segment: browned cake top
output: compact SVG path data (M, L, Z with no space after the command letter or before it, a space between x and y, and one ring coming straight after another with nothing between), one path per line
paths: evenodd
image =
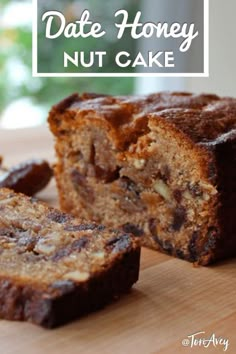
M96 275L111 267L115 261L133 249L138 249L137 241L129 234L120 231L110 230L103 226L92 223L83 223L78 219L38 202L34 198L30 198L7 189L1 188L0 193L0 279L5 278L21 284L32 285L42 290L59 291L61 285L71 282L76 284L85 282Z
M232 98L221 98L215 95L205 95L207 94L196 95L188 93L164 92L143 96L110 96L91 94L84 94L80 96L76 94L69 97L54 107L55 111L62 113L66 110L75 111L80 113L78 118L92 113L96 115L96 118L108 121L114 127L118 129L132 127L132 131L135 131L139 119L150 114L153 116L163 117L185 133L195 142L202 143L217 142L219 139L226 138L230 135L235 134L236 124L236 99Z

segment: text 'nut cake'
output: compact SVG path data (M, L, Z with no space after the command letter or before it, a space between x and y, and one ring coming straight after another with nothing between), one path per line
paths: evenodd
M93 223L82 223L77 219L47 206L21 194L17 194L10 190L2 188L0 192L0 318L12 320L26 320L47 327L55 327L86 313L101 308L110 301L128 290L138 279L140 251L137 241L132 235L119 231L109 230L102 225L97 225Z
M132 232L140 238L142 245L163 251L183 259L205 265L213 261L236 254L236 217L235 213L236 197L236 98L220 98L215 95L194 95L187 93L158 93L143 97L116 97L88 94L80 95L74 94L53 107L49 116L50 127L56 138L56 152L58 158L55 171L62 209L83 217L114 226L122 226L125 232Z

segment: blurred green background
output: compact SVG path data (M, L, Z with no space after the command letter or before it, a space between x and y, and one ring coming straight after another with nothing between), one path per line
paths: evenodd
M32 0L0 0L0 127L13 128L37 125L45 121L51 105L68 95L76 91L81 92L87 91L114 94L144 94L163 90L167 90L215 93L226 96L236 96L236 72L234 64L236 60L235 31L236 0L227 0L227 7L222 0L210 0L209 23L210 34L209 39L210 76L205 78L161 77L129 78L32 78L32 19L33 15ZM165 4L164 0L113 0L107 1L103 0L38 0L41 8L46 9L49 3L51 8L56 4L66 8L66 14L68 21L72 21L74 17L78 18L78 6L90 9L96 16L95 20L107 22L114 6L128 9L131 18L139 8L146 14L147 18L154 13L159 14L161 10L161 3ZM58 58L50 53L46 46L39 54L39 62L49 64L55 69L58 65ZM102 38L108 41L103 43L108 53L120 50L119 43L112 42L108 35ZM131 53L135 53L138 48L143 48L144 42L134 43L129 35L125 45ZM64 46L66 51L70 52L71 42L60 40L57 45ZM173 7L164 9L166 19L173 15ZM97 43L87 40L88 49L93 49ZM176 7L178 2L173 0ZM113 68L108 68L112 72Z
M14 119L14 127L37 124L46 119L47 112L52 105L61 99L70 94L77 91L82 92L86 91L115 94L128 94L133 92L134 82L134 78L32 78L32 21L33 13L31 0L11 1L13 0L1 0L0 5L0 114L4 126L10 128ZM92 9L97 21L103 22L108 20L112 10L112 2L108 2L93 0L78 0L74 1L62 0L39 0L38 3L42 11L47 10L49 5L52 10L56 4L60 3L68 22L70 22L78 18L79 5L83 8ZM42 66L45 61L50 61L50 66L56 70L58 66L58 60L57 56L52 55L50 48L45 47L39 54L38 60ZM135 0L120 0L119 6L127 9L131 15L136 12L139 1ZM110 55L119 49L116 42L109 41L109 36L99 39L104 41L103 46ZM71 52L71 42L60 37L57 41L57 45L63 47L68 53ZM130 39L129 43L130 36L127 36L127 40L126 44L130 52L135 51L134 45ZM93 50L95 44L93 39L88 38L86 45L89 50ZM114 69L109 61L109 64L111 73ZM43 33L39 33L39 37L43 38ZM21 117L20 113L23 109L24 112Z

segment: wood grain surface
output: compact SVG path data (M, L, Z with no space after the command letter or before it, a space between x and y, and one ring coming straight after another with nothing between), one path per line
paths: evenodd
M226 353L236 353L236 338L235 334L236 316L236 259L230 260L207 268L201 267L194 267L190 263L169 257L159 253L142 249L140 279L131 292L118 301L98 312L87 316L77 321L55 330L46 330L30 324L4 321L0 320L0 354L39 354L43 353L68 354L80 353L85 354L144 354L159 353L164 354L171 353L224 353L224 345L208 342L208 348L199 345L199 340L196 346L191 347L191 343L186 347L182 346L182 341L197 332L206 332L195 336L199 339L208 339L212 336L224 338L229 344ZM27 129L15 131L0 131L0 155L4 156L6 165L22 161L30 157L43 157L53 161L54 157L52 137L45 126L35 129ZM41 199L53 205L57 205L57 194L53 180L48 188L39 195Z

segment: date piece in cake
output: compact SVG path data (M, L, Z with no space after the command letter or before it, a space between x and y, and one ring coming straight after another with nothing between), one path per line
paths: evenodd
M36 200L3 188L0 193L0 318L11 320L28 321L49 328L56 327L91 311L97 310L129 290L138 279L140 250L137 240L131 234L108 229L103 226L92 223L83 223L78 219L36 201Z
M18 164L8 169L2 166L1 165L2 160L0 155L0 188L8 188L12 189L16 192L23 193L27 195L32 196L40 191L47 186L51 179L53 172L50 166L47 161L40 159L32 159Z
M55 171L60 198L61 207L65 210L77 215L113 226L122 226L125 232L131 232L138 236L142 245L159 250L186 260L206 265L216 260L236 254L236 217L235 213L236 197L236 98L220 98L215 95L194 95L187 93L159 93L143 97L120 97L102 96L91 94L73 95L52 108L49 117L50 129L55 134L57 159Z

